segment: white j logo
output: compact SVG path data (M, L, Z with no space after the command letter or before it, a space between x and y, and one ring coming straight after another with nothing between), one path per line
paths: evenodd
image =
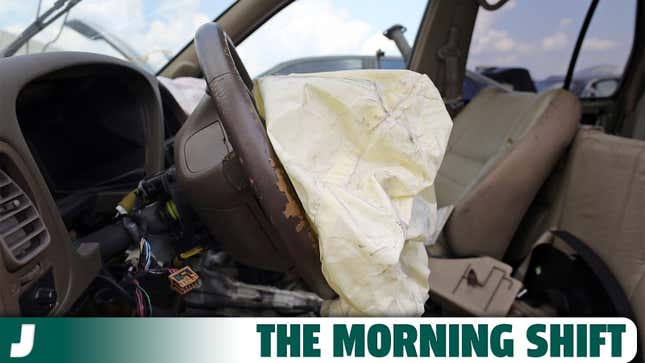
M33 347L35 331L35 324L22 324L21 329L20 342L11 344L10 357L13 358L20 358L25 357L31 353Z

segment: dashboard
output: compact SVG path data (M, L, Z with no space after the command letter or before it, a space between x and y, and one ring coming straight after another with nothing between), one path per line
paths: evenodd
M131 175L138 180L144 175L145 154L145 119L149 101L137 96L145 86L145 80L115 67L82 66L63 70L32 81L21 90L16 103L17 118L26 141L54 197L58 198L111 181L117 181Z
M0 181L0 280L0 316L23 315L58 315L68 310L97 274L102 263L97 243L74 244L61 209L61 200L93 190L126 188L144 175L151 175L164 168L164 114L175 114L163 109L159 85L154 77L130 64L110 57L87 53L61 52L12 57L0 60L0 170L7 178Z

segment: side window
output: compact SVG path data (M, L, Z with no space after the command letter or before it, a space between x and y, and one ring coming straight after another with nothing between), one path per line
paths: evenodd
M504 85L520 91L542 90L561 86L573 51L578 33L590 2L589 0L577 1L546 0L536 1L523 1L511 0L498 11L488 11L482 8L479 9L472 38L467 64L467 69Z
M285 75L293 73L309 73L329 71L339 71L344 70L359 69L363 67L363 60L359 57L345 57L341 56L337 57L331 56L330 57L312 58L303 58L281 63L260 75Z
M477 83L473 78L466 74L464 79L462 92L462 96L464 100L470 100L485 87Z
M403 59L399 57L397 58L393 58L387 57L389 58L384 58L380 59L379 63L381 69L405 69L406 65Z
M428 0L410 0L403 2L384 0L297 0L275 15L236 47L252 78L263 75L330 71L354 69L360 69L376 63L377 52L384 51L388 67L404 68L401 56L394 42L386 38L382 33L394 24L400 24L407 28L405 36L410 43L414 40ZM389 62L390 57L401 59L399 62ZM318 57L314 61L311 57Z
M572 53L583 21L590 4L590 0L578 1L544 0L538 1L525 1L511 0L498 11L487 11L480 8L474 30L467 62L467 69L519 91L538 92L548 89L562 87ZM570 90L580 97L605 97L614 93L631 50L634 30L636 0L619 0L615 1L600 1L584 41L576 66Z
M632 48L635 28L636 0L615 0L613 1L600 1L595 12L582 45L581 51L575 69L571 90L582 98L599 98L612 96L620 84L624 70Z

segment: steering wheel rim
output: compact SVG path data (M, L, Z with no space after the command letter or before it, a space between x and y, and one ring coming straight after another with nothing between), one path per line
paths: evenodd
M263 121L257 111L252 92L253 84L230 39L215 22L200 26L195 37L195 45L197 56L207 84L207 89L218 111L223 126L248 180L266 217L275 229L280 239L278 248L284 248L298 274L312 290L324 298L333 298L335 294L322 274L317 236L306 217L304 210L286 174L269 141Z

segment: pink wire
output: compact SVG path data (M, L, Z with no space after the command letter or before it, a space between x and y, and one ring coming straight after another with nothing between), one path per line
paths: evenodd
M142 304L143 297L141 293L138 288L134 291L136 291L137 305L137 311L140 317L144 316L144 311L143 302Z

